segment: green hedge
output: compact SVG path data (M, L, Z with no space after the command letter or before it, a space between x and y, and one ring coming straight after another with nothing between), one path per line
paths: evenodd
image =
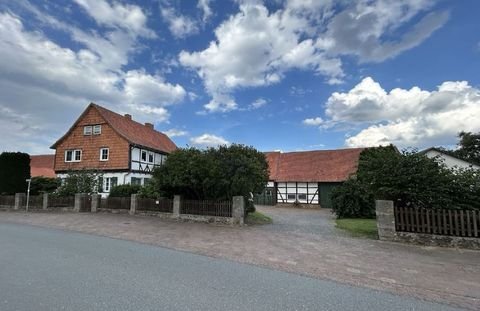
M135 194L139 193L142 187L141 185L137 185L126 184L122 185L118 185L111 188L109 196L112 197L129 197L133 194Z
M10 194L21 193L26 192L27 188L27 184L26 179L30 179L30 157L28 154L19 152L3 152L0 156L0 194Z

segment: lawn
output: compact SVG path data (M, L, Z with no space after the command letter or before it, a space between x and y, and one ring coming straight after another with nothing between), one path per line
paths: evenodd
M269 217L257 211L248 214L245 221L246 224L259 225L264 224L268 224L272 222L272 219Z
M376 219L353 219L346 218L342 219L336 219L336 227L340 229L344 230L348 232L353 236L360 237L364 237L373 239L377 239L378 237L376 222Z

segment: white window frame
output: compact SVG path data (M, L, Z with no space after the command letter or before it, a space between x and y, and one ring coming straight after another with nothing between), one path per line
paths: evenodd
M74 162L81 162L82 156L82 150L80 149L70 149L65 151L64 161L67 163ZM71 160L67 160L67 155L70 151L71 153ZM76 158L77 153L79 153L80 156L78 160Z
M149 163L154 163L155 161L155 154L152 152L148 152L148 156L147 161ZM150 156L152 160L150 162Z
M83 134L84 136L88 136L92 135L93 131L93 129L91 125L87 125L89 126L84 126L83 130Z
M140 155L140 161L147 162L148 158L148 154L146 150L141 150ZM143 159L143 155L145 154L145 159Z
M109 148L100 148L100 161L108 161L109 159ZM105 151L106 149L106 153L107 157L105 158L103 158L103 151Z
M103 188L103 192L108 192L106 193L110 192L111 186L111 178L109 177L103 179L104 181Z
M93 135L100 135L101 133L101 125L94 125L93 128Z

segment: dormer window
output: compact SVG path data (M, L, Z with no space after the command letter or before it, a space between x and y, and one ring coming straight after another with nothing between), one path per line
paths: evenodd
M101 125L94 125L93 128L93 135L100 135L101 133Z
M84 132L83 132L85 136L92 135L92 126L84 126Z

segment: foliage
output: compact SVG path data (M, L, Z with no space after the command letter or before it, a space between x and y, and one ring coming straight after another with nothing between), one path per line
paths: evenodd
M332 196L333 211L339 218L350 217L374 217L374 199L384 199L394 201L397 206L410 206L437 209L447 208L454 209L475 209L480 210L480 173L472 169L449 169L437 158L432 159L414 150L405 150L399 154L393 146L367 149L361 153L357 174L352 178L333 191Z
M142 187L140 189L138 192L138 196L140 197L147 198L158 198L160 197L160 193L157 190L155 185L155 181L156 180L152 179Z
M268 180L268 166L264 154L251 147L235 144L230 146L223 146L216 148L209 148L205 150L200 150L195 148L179 149L170 154L165 163L154 171L154 182L155 188L161 196L169 197L178 194L190 199L230 200L233 196L242 195L247 202L250 197L250 193L258 193L262 191Z
M57 189L60 185L60 180L56 178L52 178L40 176L36 176L38 177L32 177L31 184L30 193L33 195L37 195L41 193L51 193L57 190Z
M344 230L350 233L350 235L358 237L364 237L374 239L378 239L377 223L375 219L351 219L346 218L342 219L336 219L336 227L340 229Z
M28 154L19 152L3 152L0 156L0 194L8 194L23 193L27 191L27 186L26 179L30 179L30 157Z
M135 194L139 192L142 187L141 185L122 184L124 185L118 185L111 188L110 191L109 196L112 197L129 197L133 194Z
M360 182L356 179L348 179L342 186L336 187L332 190L331 196L332 202L332 211L336 214L338 218L375 218L375 206L373 194Z
M458 149L454 151L454 155L469 162L480 165L480 132L476 133L466 132L460 132L459 135L460 140L458 144Z
M77 170L67 173L67 177L63 180L62 185L58 188L57 193L60 196L71 196L77 193L84 193L91 194L101 192L102 178L102 174L99 173L93 170Z

